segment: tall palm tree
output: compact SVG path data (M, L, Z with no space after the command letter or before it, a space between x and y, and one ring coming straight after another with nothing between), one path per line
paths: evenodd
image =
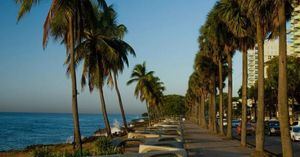
M199 91L201 95L200 96L200 126L204 128L207 128L206 120L205 115L205 101L207 93L209 89L208 84L209 84L209 80L207 78L205 71L202 71L201 65L202 67L203 57L201 51L196 54L196 55L194 63L194 69L197 75L197 80L199 87Z
M187 109L186 115L187 119L192 121L192 112L193 100L194 100L193 96L194 96L190 88L190 86L187 90L185 97L185 105L188 110Z
M217 13L215 9L216 5L209 13L207 17L207 20L204 26L204 29L202 29L202 34L205 35L206 39L207 39L207 43L210 43L211 47L207 52L208 52L211 57L214 64L219 65L219 73L218 77L217 76L217 66L214 70L211 76L211 85L212 95L211 100L212 104L215 104L215 100L216 90L215 88L217 83L216 78L217 78L219 78L220 82L222 82L219 86L220 96L220 102L219 114L220 120L219 124L220 128L220 134L224 135L223 128L223 99L222 94L224 93L220 90L223 90L222 84L223 86L223 79L222 74L223 76L222 67L222 61L221 61L224 55L223 52L223 44L219 37L222 33L220 33L222 30L221 23L220 25L220 20L218 20L218 11ZM217 129L214 129L214 132L217 133Z
M192 86L189 86L188 91L187 89L186 97L185 101L187 106L189 110L189 114L188 116L192 122L195 122L195 118L196 120L194 109L196 105L197 95L194 91ZM191 85L190 83L189 85Z
M43 47L45 48L48 40L49 32L54 33L55 39L61 39L66 46L67 53L70 55L70 68L72 84L72 108L74 128L74 138L75 150L82 150L81 141L78 112L77 94L76 79L75 65L74 58L74 50L76 43L78 43L81 37L83 31L83 27L84 19L93 19L93 13L92 2L88 0L83 1L83 0L66 1L60 0L52 0L52 2L49 10L44 24ZM16 4L20 4L20 8L19 10L17 19L19 20L27 13L31 10L32 6L37 4L41 1L39 0L30 1L26 0L16 0ZM57 35L55 31L57 30L53 30L52 21L57 17L61 17L59 18L67 24L63 26L65 27L61 27L63 34ZM100 6L105 7L106 5L105 0L97 0ZM90 20L91 23L94 20Z
M126 131L128 131L127 122L122 100L119 88L118 87L118 80L117 82L118 73L122 73L126 64L127 68L129 66L128 55L129 54L133 54L131 55L135 56L135 53L132 47L126 43L119 44L121 43L119 42L109 42L110 46L112 46L116 51L118 57L117 58L111 65L110 63L110 74L113 78L111 80L114 85L117 95L120 108L123 121L123 124ZM119 24L117 22L117 14L114 9L110 5L106 10L101 17L102 21L105 21L101 24L100 28L104 28L106 36L112 37L121 41L127 32L127 29L125 25Z
M216 112L215 95L216 91L215 87L216 83L216 65L210 55L211 53L211 46L212 46L208 41L207 43L206 41L201 43L201 49L204 49L200 52L202 53L201 58L202 61L200 61L198 66L200 71L201 71L201 75L209 79L209 97L210 101L209 112L209 130L215 132L213 133L217 133L216 118Z
M246 91L247 85L247 51L250 47L254 46L254 39L252 38L253 34L253 27L251 27L251 24L250 19L247 18L246 14L242 9L239 4L238 1L234 0L222 0L216 5L216 9L220 18L226 25L232 35L228 35L232 37L233 37L234 44L230 43L232 49L233 44L234 45L239 45L234 48L240 49L243 55L243 78L242 85L243 89L242 100L242 123L241 144L242 146L246 146L246 131L247 115L246 117L247 109L247 95ZM230 56L229 54L228 57Z
M75 60L77 64L83 61L83 69L81 81L82 89L86 84L86 80L87 78L90 91L91 93L95 87L99 89L100 104L106 128L107 134L109 136L111 135L111 131L107 115L105 102L103 90L103 86L106 78L107 79L109 67L108 66L112 59L113 58L117 58L113 48L108 45L106 41L102 38L102 34L93 31L97 30L90 30L89 32L85 30L85 37L83 41L77 46Z
M196 105L194 106L196 109L196 113L195 117L198 125L199 124L202 125L203 119L202 121L203 116L201 107L202 109L202 107L199 101L199 97L200 99L202 92L201 94L202 90L201 89L202 83L200 79L200 76L199 72L195 71L190 75L189 82L188 82L189 87L193 93L195 93L196 96L194 100L195 100Z
M258 100L257 111L256 134L256 146L255 151L254 153L258 155L262 155L264 151L264 109L265 111L264 102L264 41L268 32L270 31L270 29L272 22L272 18L274 10L274 1L270 0L241 0L240 4L247 14L247 16L251 21L256 30L256 39L258 50Z
M277 0L276 2L277 4L278 26L274 26L279 28L279 61L278 66L279 64L278 95L278 101L280 128L281 136L281 140L283 156L290 157L294 156L293 155L293 150L290 137L289 124L289 114L287 96L287 51L286 40L287 42L286 33L286 22L289 18L291 14L291 1L287 0ZM276 16L276 11L275 14Z
M86 78L88 78L88 83L91 92L95 87L99 89L100 104L108 136L111 136L111 131L106 109L106 106L103 89L104 83L107 78L110 83L112 80L110 70L116 72L123 69L117 69L120 68L124 68L121 64L123 60L128 63L126 54L129 52L134 54L133 49L125 42L118 37L119 34L118 29L112 22L116 21L115 20L114 11L111 6L104 8L103 11L96 8L95 11L97 16L96 27L86 27L83 40L76 48L76 63L80 63L80 61L84 60L82 77L82 81L81 81L83 88L86 83ZM115 34L111 32L118 32ZM116 87L117 85L115 80Z

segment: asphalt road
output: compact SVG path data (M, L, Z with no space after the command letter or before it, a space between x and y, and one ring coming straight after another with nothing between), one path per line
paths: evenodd
M275 135L273 136L265 135L265 149L267 152L271 152L273 154L277 154L275 155L281 156L282 151L281 148L281 140L279 135L275 136ZM292 142L294 154L294 156L300 156L300 142L298 141L296 142ZM255 146L255 135L247 135L247 143L251 145ZM233 137L237 139L240 139L240 136L237 134L236 129L237 128L233 128Z

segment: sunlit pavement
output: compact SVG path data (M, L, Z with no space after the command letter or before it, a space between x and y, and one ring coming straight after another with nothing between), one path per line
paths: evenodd
M247 157L251 155L252 150L249 148L240 147L240 143L236 140L232 140L224 139L224 137L213 134L204 129L201 128L195 124L192 124L191 122L185 121L183 127L184 132L183 134L185 142L185 149L187 150L190 157L200 157L198 156L205 157Z

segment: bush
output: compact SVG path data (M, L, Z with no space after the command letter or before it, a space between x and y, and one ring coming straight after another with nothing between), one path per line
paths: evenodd
M120 153L120 149L114 146L113 145L110 138L106 137L101 137L95 141L95 151L94 149L95 154L93 155L107 155L116 154Z
M67 151L61 152L56 152L52 151L47 147L38 147L40 148L35 148L33 152L32 151L32 156L35 157L73 157L90 156L91 154L91 153L85 150L82 150L82 154L81 156L80 151L76 151L75 153L65 152Z
M32 153L32 156L35 157L56 157L52 155L54 154L50 152L50 150L46 147L42 147L38 148L35 148Z

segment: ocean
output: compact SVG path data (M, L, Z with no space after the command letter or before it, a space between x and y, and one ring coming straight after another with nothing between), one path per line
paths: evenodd
M24 148L30 145L39 144L46 144L65 143L69 138L73 136L73 125L72 114L68 113L6 113L0 112L0 151L4 151L13 149L15 150ZM90 136L99 128L104 128L104 124L102 114L80 114L80 125L81 135L85 137ZM123 123L122 118L120 114L110 114L109 117L111 127L117 120L121 124ZM126 115L127 121L128 122L139 117L138 115Z

